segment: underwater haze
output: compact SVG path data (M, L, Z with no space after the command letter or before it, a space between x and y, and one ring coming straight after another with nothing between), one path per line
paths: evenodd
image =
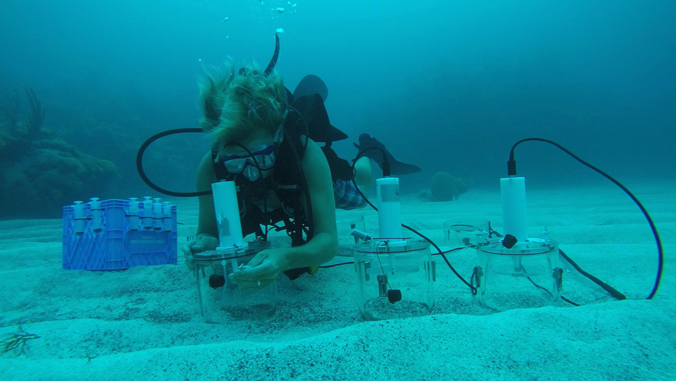
M536 137L552 139L620 180L673 179L676 173L676 78L673 74L676 4L668 1L516 1L314 1L204 0L140 1L118 0L113 2L5 0L0 6L0 104L11 113L12 99L20 99L17 122L2 121L1 150L4 196L12 199L11 189L35 189L42 180L50 185L35 198L54 188L62 192L49 205L92 197L124 198L146 194L156 196L136 174L135 157L139 145L152 134L172 128L198 127L197 80L204 64L217 66L230 56L239 64L267 64L273 52L275 30L283 28L278 69L290 90L307 74L318 74L329 86L327 105L332 124L349 134L349 140L333 145L339 154L349 160L358 153L351 143L364 131L383 141L398 160L421 166L423 172L402 177L402 189L407 192L426 191L435 172L445 171L470 182L473 188L498 187L498 178L504 176L510 147L521 138ZM145 165L150 177L160 185L182 192L194 189L194 170L210 143L198 134L169 137L153 144L146 155ZM528 142L516 151L520 174L528 176L531 185L572 187L584 182L605 180L546 143ZM68 166L51 176L43 175L54 168L42 163L62 160L48 155L30 160L21 156L35 144L35 138L20 139L9 136L31 113L26 89L31 89L45 110L41 130L55 133L39 147L67 144L88 157L73 165L81 174L67 179Z
M631 0L0 0L0 380L676 380L676 1ZM174 192L195 192L197 167L212 145L198 122L201 115L198 84L206 70L231 59L240 67L255 62L265 68L275 49L275 33L280 37L279 59L276 68L291 91L309 74L320 76L329 88L325 104L332 124L350 136L331 146L349 162L365 132L382 142L395 159L410 166L393 166L413 173L382 181L380 214L372 207L345 210L360 203L354 192L345 191L335 213L336 250L288 249L311 221L266 226L264 243L249 234L239 248L237 208L215 206L213 212L196 198L167 197L143 181L137 169L137 152L152 135L185 127L197 131L155 140L144 153L142 164L150 180ZM548 139L609 174L631 190L630 198L613 183L546 141L527 141L514 150L520 178L525 176L525 197L521 179L507 179L507 160L515 142L529 138ZM333 208L305 208L319 218L314 248L332 248ZM284 217L297 204L263 205ZM251 213L241 218L248 226L264 220L264 213ZM237 284L244 272L261 276ZM240 217L257 208L245 202ZM224 194L233 195L234 184L226 184ZM383 174L372 164L374 179Z

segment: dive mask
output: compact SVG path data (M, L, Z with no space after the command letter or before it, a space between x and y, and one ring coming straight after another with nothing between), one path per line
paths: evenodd
M226 170L229 174L236 175L242 174L250 181L255 181L259 179L262 174L261 171L267 171L273 169L276 159L276 148L275 143L271 144L255 146L251 147L250 152L247 152L243 149L223 156L221 160Z

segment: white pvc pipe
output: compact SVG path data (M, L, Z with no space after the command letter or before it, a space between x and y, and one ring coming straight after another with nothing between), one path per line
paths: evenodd
M219 237L219 249L222 249L245 246L242 235L242 231L235 182L231 181L222 181L212 184L213 197Z
M503 211L503 224L504 234L510 234L516 237L519 243L525 243L528 237L527 230L527 206L526 202L525 177L511 177L500 179Z
M152 230L153 226L152 202L152 201L150 196L144 196L143 207L143 215L141 218L142 223L145 230Z
M77 235L82 235L84 232L85 221L84 212L84 205L82 201L75 201L73 206L74 216L73 220L74 224L74 233Z
M101 203L97 197L92 197L94 198L90 198L90 203L91 221L92 231L95 233L101 232L103 223L102 218L102 210L100 205Z
M402 240L403 236L401 222L401 208L399 190L399 179L394 177L381 178L376 180L378 207L379 229L379 237L391 242Z
M128 218L129 218L129 229L133 231L137 231L139 227L139 204L136 198L130 198L129 205L129 210L130 210Z
M161 198L154 198L153 209L153 226L154 230L162 230L162 217L163 219L162 210L162 205L160 202Z

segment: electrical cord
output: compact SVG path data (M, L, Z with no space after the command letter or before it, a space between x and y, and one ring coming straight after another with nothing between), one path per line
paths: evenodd
M521 143L529 141L538 141L548 143L560 149L582 164L590 168L608 179L623 190L636 204L639 208L648 222L652 231L657 246L658 258L658 267L653 287L646 299L653 299L657 292L660 284L663 271L663 263L664 259L662 243L654 223L648 212L642 204L625 186L615 179L598 168L585 161L562 146L550 140L539 138L527 138L519 141L511 147L508 163L508 176L516 176L517 169L514 154L515 148ZM591 279L616 297L621 300L627 298L611 287L595 278L593 279L586 273L582 274ZM569 262L577 269L579 268L565 253L561 252L565 259ZM614 291L609 291L611 289Z
M344 262L335 264L325 265L319 266L320 269L324 269L336 267L345 265L349 265L354 264L354 261L350 262ZM464 247L459 247L444 251L443 251L443 254L447 254L453 252L468 248L474 246L462 246ZM442 253L435 253L430 255L434 256L442 255Z
M581 274L589 279L593 282L598 285L602 288L617 300L623 300L627 299L625 295L615 289L611 286L603 282L594 276L590 274L585 271L578 265L559 248L559 252L563 258L567 261ZM491 228L489 228L490 233L495 235L500 239L503 235ZM573 302L561 296L563 300L575 306L579 306L579 304ZM529 277L527 279L537 287L543 289L549 293L550 292L538 285ZM521 264L521 268L525 271L525 270Z

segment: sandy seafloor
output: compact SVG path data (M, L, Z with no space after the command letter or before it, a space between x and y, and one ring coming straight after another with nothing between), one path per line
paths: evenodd
M561 305L538 308L519 308L497 313L480 306L437 255L436 305L430 316L370 322L362 320L356 306L356 277L353 265L334 267L292 282L281 276L278 283L280 303L275 315L265 321L247 320L218 325L204 323L199 310L195 281L179 254L179 265L139 267L119 272L64 271L61 266L61 220L16 220L0 222L0 333L3 339L21 328L40 337L29 342L27 354L6 353L0 356L0 380L377 380L396 379L415 380L676 380L676 285L673 253L676 248L676 182L627 182L657 223L665 248L665 271L657 298L644 301L653 284L657 262L656 247L645 219L627 196L611 184L564 189L530 189L528 195L531 234L536 237L545 224L551 236L583 268L626 294L631 300L618 302L571 270L564 277L564 295L584 306ZM472 190L455 202L431 203L414 196L404 197L403 221L443 244L443 222L452 219L490 219L500 231L500 196L498 190ZM335 263L349 261L351 239L348 235L350 222L364 218L367 228L377 229L377 220L373 211L337 212L341 249ZM179 243L196 230L197 200L176 200L179 210ZM451 254L449 258L463 276L469 276L475 260L472 249ZM284 238L272 238L274 245L283 245ZM521 302L515 294L514 307Z

